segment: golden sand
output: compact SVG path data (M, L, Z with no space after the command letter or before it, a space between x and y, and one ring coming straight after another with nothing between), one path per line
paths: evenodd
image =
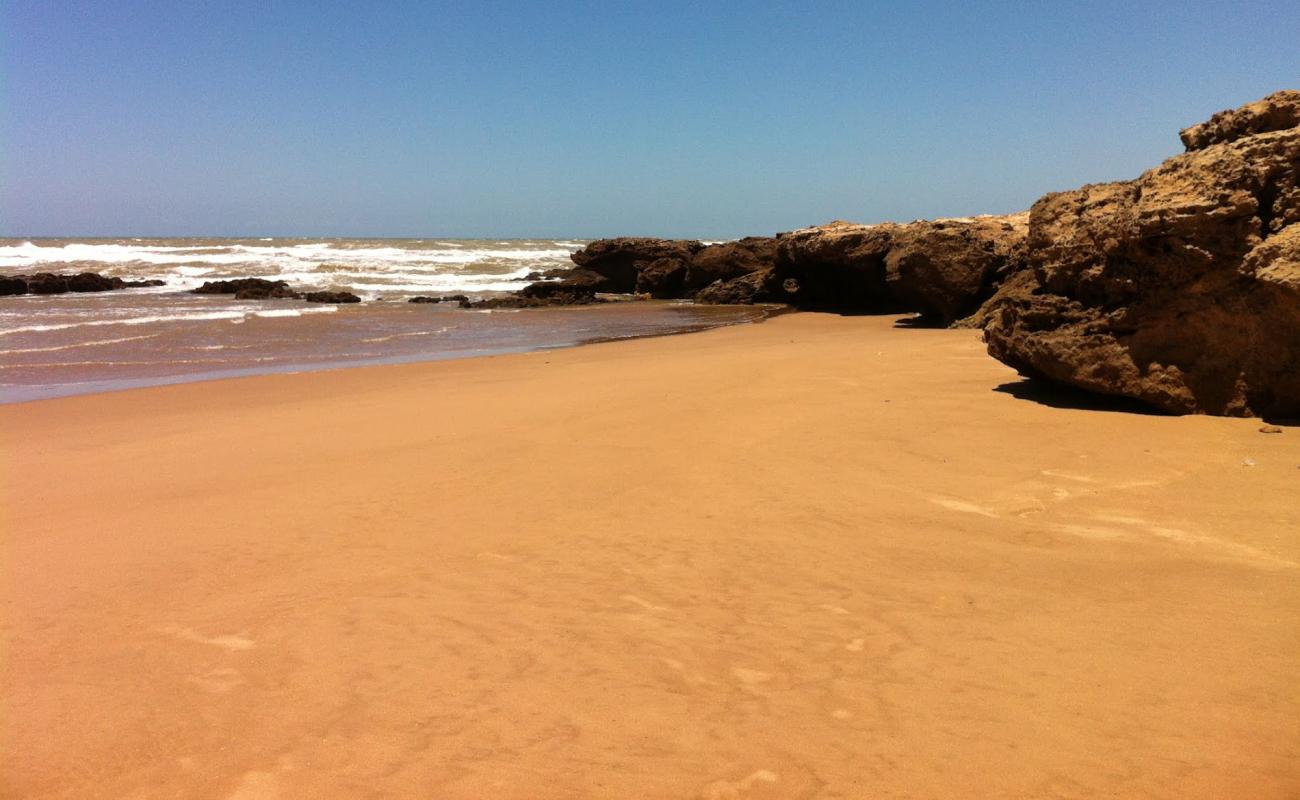
M55 798L722 798L1081 797L1278 798L1300 796L1300 428L1261 434L1259 420L1166 417L1052 406L995 389L1018 378L984 354L977 332L894 329L892 319L794 314L752 327L503 357L201 383L0 407L3 459L0 796Z

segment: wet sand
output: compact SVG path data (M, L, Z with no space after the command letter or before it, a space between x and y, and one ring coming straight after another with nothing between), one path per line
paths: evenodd
M1264 435L1257 420L1164 417L1078 406L1078 397L1037 393L984 354L977 332L894 329L891 319L793 314L753 326L510 356L197 383L0 407L3 454L3 689L0 792L4 797L424 798L1297 797L1300 786L1300 427Z

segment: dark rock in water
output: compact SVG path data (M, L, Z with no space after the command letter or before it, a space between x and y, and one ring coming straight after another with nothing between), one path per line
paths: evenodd
M1036 285L1031 292L1000 307L985 330L990 354L1024 373L1107 394L1132 397L1170 412L1289 417L1300 415L1300 129L1292 110L1300 93L1283 92L1183 131L1189 150L1132 181L1092 185L1043 197L1032 207L1025 255Z
M468 296L461 294L453 295L439 297L423 296L416 296L408 299L408 303L426 304L449 303L456 303L469 302Z
M583 292L557 292L543 296L529 296L521 293L478 300L465 300L460 302L460 307L468 309L502 309L537 308L561 306L587 305L605 302L593 293Z
M36 273L25 277L29 293L46 295L65 293L71 291L70 278L74 276L60 275L49 273Z
M250 287L238 290L234 294L234 298L238 300L292 299L302 299L303 295L299 292L285 287Z
M568 276L571 271L571 268L558 267L560 268L552 268L542 271L533 271L520 280L531 282L553 279L560 279Z
M669 240L639 237L621 238L597 240L571 255L571 260L581 269L600 276L604 281L595 291L615 293L631 293L637 290L638 276L642 268L653 262L675 261L686 267L693 255L704 246L699 242L692 240ZM662 272L667 269L662 263L656 270Z
M687 290L697 290L721 281L727 281L763 270L770 270L775 264L777 248L777 239L773 237L748 237L735 241L705 246L694 254L689 263L684 285Z
M301 297L308 302L319 303L344 304L357 303L361 302L361 298L354 294L348 292L338 291L319 291L306 293Z
M239 294L244 293L248 299L264 299L268 297L286 297L285 292L291 292L286 281L274 281L258 278L244 278L242 279L208 281L191 292L198 294Z
M635 283L636 293L648 294L654 298L665 299L682 297L689 262L679 258L662 258L640 264Z
M66 275L50 273L38 273L16 276L0 276L0 295L14 295L30 293L39 294L59 294L69 292L99 292L123 289L166 285L161 280L127 281L117 277L109 277L96 273L87 272L78 274Z
M531 284L520 291L522 297L538 299L576 295L593 295L608 285L608 280L603 276L585 269L575 269L567 272L566 277L558 281L545 281Z
M699 291L694 297L695 303L739 305L769 302L775 294L769 284L773 279L773 270L767 269L726 280L719 280Z
M28 293L28 282L20 278L4 276L0 276L0 296L19 295Z

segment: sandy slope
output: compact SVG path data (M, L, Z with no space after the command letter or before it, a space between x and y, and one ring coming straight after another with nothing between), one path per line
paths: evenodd
M1054 407L994 390L1016 377L984 354L976 332L893 329L889 319L796 315L750 327L520 356L197 384L0 408L3 460L2 797L758 798L763 797L1297 797L1300 782L1300 429L1262 435L1259 421L1168 417Z

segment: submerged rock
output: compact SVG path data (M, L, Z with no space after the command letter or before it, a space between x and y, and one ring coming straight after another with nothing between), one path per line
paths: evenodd
M1174 413L1300 416L1300 118L1296 113L1300 92L1282 92L1182 131L1188 150L1131 181L1092 185L1042 198L1031 210L1025 258L1034 280L1032 290L998 307L985 330L990 354L1021 372L1107 394L1129 396Z

